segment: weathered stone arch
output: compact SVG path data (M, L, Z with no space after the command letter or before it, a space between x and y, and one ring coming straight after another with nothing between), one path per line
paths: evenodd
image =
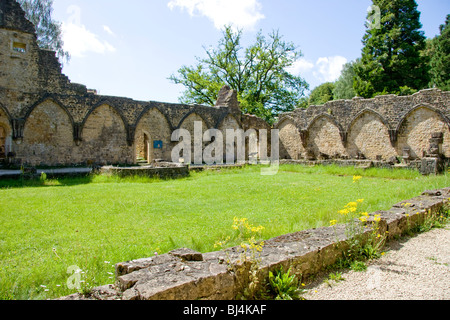
M278 124L277 122L276 128L279 129L280 145L280 159L289 159L298 160L304 157L306 151L304 147L302 142L302 138L299 130L292 119L285 117Z
M395 149L392 145L389 132L390 128L388 122L378 113L369 109L365 109L358 114L351 122L348 129L348 137L347 150L350 157L355 158L360 154L369 159L375 160L379 157L384 160L387 160L392 157L398 155Z
M203 124L203 130L208 130L206 129L214 128L213 127L204 117L193 110L189 112L181 119L181 120L177 128L184 128L186 129L191 126L193 131L193 125L194 121L201 121Z
M32 165L44 164L49 165L67 164L76 162L74 155L76 151L73 136L73 120L70 114L63 106L52 99L47 99L31 107L26 114L23 132L23 139L17 147L17 157L22 159L26 163Z
M10 114L7 108L3 106L4 105L0 103L0 117L2 117L4 122L7 122L11 127L11 123L12 119Z
M234 153L234 160L238 159L237 158L237 149L238 145L236 139L233 139L234 143L234 148L231 143L227 145L227 130L233 130L233 133L237 133L239 129L242 130L242 126L235 116L231 114L227 114L220 122L217 129L221 131L223 136L223 161L226 162L226 155L230 153ZM248 138L245 141L245 145L246 159L248 159L249 148L248 143L249 145Z
M171 131L175 130L174 129L174 125L171 120L172 120L169 115L164 112L164 109L161 108L153 104L148 104L138 116L134 126L137 127L142 118L148 114L148 112L154 109L159 111L164 117Z
M443 149L446 157L450 157L450 138L449 121L442 112L426 104L421 104L411 109L402 119L399 123L397 130L398 134L398 153L402 155L405 148L408 148L410 155L413 159L422 158L424 151L427 151L430 145L429 143L432 133L441 132L444 134L444 142Z
M115 108L108 104L102 104L90 111L82 124L82 141L81 146L83 160L90 162L104 164L133 163L134 159L132 148L128 143L129 132L124 118Z
M184 117L179 126L180 129L185 129L190 133L191 137L191 162L194 162L194 147L199 149L204 150L206 144L203 140L203 133L210 128L204 118L198 114L194 112L190 112L189 114ZM202 130L202 136L197 138L196 142L194 131L195 127L195 122L199 122L203 125L201 126Z
M310 154L307 156L313 156L314 158L327 157L335 157L348 156L344 145L346 141L346 133L338 122L331 116L324 113L314 118L307 128L308 135L307 140L307 149Z
M71 124L73 127L74 121L73 117L70 112L64 104L63 104L57 99L51 95L47 95L32 105L27 108L26 107L23 111L23 119L26 121L36 108L41 106L45 103L48 102L52 103L56 105L66 113Z
M134 142L136 153L136 157L145 158L149 163L152 160L159 159L170 160L171 156L171 128L164 114L157 108L154 107L147 110L140 118L138 124L137 122L134 138ZM155 142L162 142L161 147L154 148Z

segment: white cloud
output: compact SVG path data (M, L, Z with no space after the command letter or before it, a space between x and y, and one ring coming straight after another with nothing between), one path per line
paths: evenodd
M85 25L80 25L72 23L66 23L62 23L62 28L64 45L64 49L69 52L72 56L77 57L84 57L87 52L93 52L101 54L105 54L107 52L114 52L116 49L110 44L106 41L102 40L95 34L86 29Z
M327 82L333 82L337 80L341 74L342 69L344 65L348 61L345 57L339 56L335 56L331 57L322 57L317 60L316 65L316 69L313 73L315 77L316 77L322 81Z
M289 68L286 70L290 73L294 75L296 75L311 71L314 67L314 64L311 62L303 58L299 58L301 59L296 60L293 65Z
M256 25L258 21L265 18L261 12L262 6L258 0L172 0L168 3L168 7L172 10L177 7L182 9L186 9L191 16L204 16L209 18L217 29L221 29L226 25L231 25L236 28L252 28Z

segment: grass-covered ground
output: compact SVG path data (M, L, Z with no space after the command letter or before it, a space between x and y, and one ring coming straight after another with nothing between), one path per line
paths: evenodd
M232 227L234 217L246 218L256 226L265 226L261 236L265 239L287 233L329 225L329 221L342 218L337 212L352 200L365 199L360 209L369 212L389 208L397 202L420 195L424 190L450 186L449 175L424 177L415 171L378 169L361 170L333 166L321 167L307 167L295 165L283 165L275 176L261 176L259 167L194 173L188 178L164 181L142 178L119 179L114 177L97 176L75 179L36 181L0 181L0 299L42 299L53 298L73 293L66 285L72 274L67 272L69 267L76 266L83 270L82 278L88 288L113 282L114 263L153 256L154 252L165 253L178 247L188 247L202 252L213 251L215 241L231 236L230 246L239 244ZM354 175L362 175L362 179L353 184Z

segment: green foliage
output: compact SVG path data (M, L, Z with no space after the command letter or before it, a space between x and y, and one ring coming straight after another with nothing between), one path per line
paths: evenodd
M341 75L338 80L334 83L334 87L333 94L334 100L347 99L351 99L357 95L353 87L353 83L356 76L354 66L358 62L356 61L350 62L345 64L341 73Z
M309 105L322 105L329 101L333 101L333 92L335 88L334 84L330 82L327 82L315 88L311 93L309 97L309 102L308 100Z
M440 34L434 38L427 41L427 49L425 53L430 59L430 65L431 85L442 90L450 91L450 14L446 16L446 23L440 26Z
M275 300L302 300L302 295L305 291L299 288L299 283L298 278L294 275L290 275L291 269L286 272L285 273L282 267L274 273L270 271L269 274L269 289L268 294Z
M417 91L428 86L429 81L428 70L428 59L420 53L425 47L425 39L424 32L420 30L422 26L420 22L420 13L417 9L417 4L415 0L373 0L373 4L381 9L381 19L379 28L367 25L367 30L363 38L363 46L361 61L355 65L356 77L354 83L354 89L359 96L370 98L380 94L400 94L400 88L405 86Z
M26 14L26 18L34 24L37 36L37 42L40 48L55 51L61 62L70 60L70 56L68 52L64 51L63 46L61 23L53 20L52 15L53 7L52 9L53 0L17 0Z
M235 31L229 26L223 30L223 35L216 48L205 48L206 58L197 58L197 66L182 66L178 71L178 75L172 75L168 78L176 84L182 84L186 89L179 101L183 103L188 103L214 105L219 91L223 85L227 85L238 92L238 98L243 112L256 115L272 123L277 115L283 112L290 111L296 108L308 85L301 77L290 74L287 70L302 54L293 43L284 41L278 31L274 31L266 37L259 32L254 43L245 49L241 46L242 30Z

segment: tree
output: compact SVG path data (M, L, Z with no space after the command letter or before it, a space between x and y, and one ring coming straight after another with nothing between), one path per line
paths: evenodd
M287 71L302 54L292 43L284 41L278 32L273 31L267 38L259 32L254 43L245 49L241 47L242 30L235 31L229 26L223 30L223 35L218 44L217 48L205 49L206 58L197 58L198 64L194 66L182 66L178 71L178 76L173 75L168 78L176 84L182 84L186 89L179 101L183 103L190 103L214 105L219 91L223 85L227 85L236 90L238 94L238 98L243 112L259 116L272 124L278 114L295 109L304 95L304 91L308 88L308 84L299 76L293 75Z
M415 0L373 0L374 8L380 8L380 25L366 24L367 29L362 41L363 45L361 63L355 64L356 79L354 83L354 89L359 96L370 98L378 94L399 93L402 86L402 91L419 90L427 87L429 80L428 72L429 68L427 59L419 53L425 48L425 38L420 21L420 13L417 9L418 5ZM368 13L368 20L372 17L372 13Z
M322 84L314 89L311 93L309 97L309 102L308 100L309 105L321 105L326 103L326 102L334 100L333 92L335 88L335 87L334 83L330 82L325 82L327 83Z
M24 11L28 20L34 24L37 36L37 42L40 48L55 51L61 63L62 62L71 60L68 52L64 51L63 46L61 23L60 23L52 19L53 4L53 0L18 0L19 3Z
M427 54L430 58L430 67L431 85L445 91L450 91L450 14L446 16L446 23L440 26L440 34L427 42Z
M357 61L353 61L345 64L342 71L341 70L341 75L338 80L334 83L335 87L333 93L334 100L347 99L351 99L357 95L353 87L354 81L356 75L354 67L358 60Z

